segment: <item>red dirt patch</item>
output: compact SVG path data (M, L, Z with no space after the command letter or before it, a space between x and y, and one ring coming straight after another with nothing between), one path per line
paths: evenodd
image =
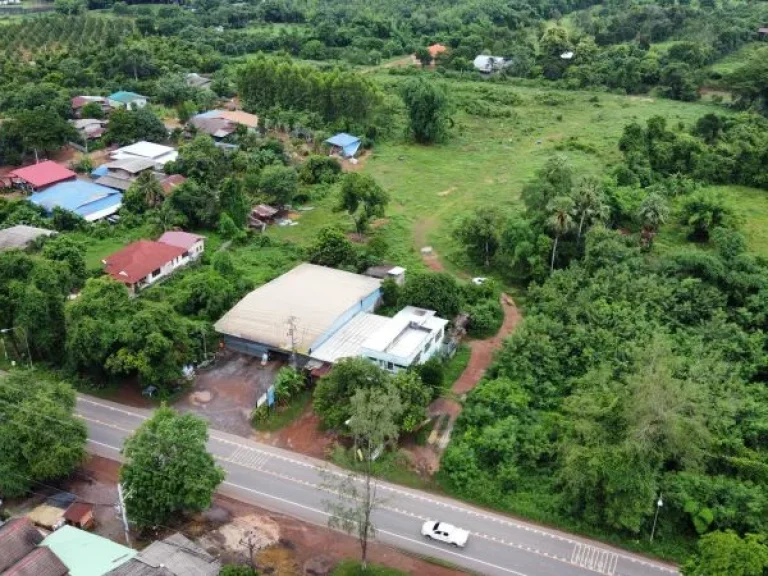
M336 440L336 435L321 430L320 419L312 410L311 404L304 411L301 416L285 427L275 432L257 432L255 436L256 440L264 443L302 453L314 457L324 459Z

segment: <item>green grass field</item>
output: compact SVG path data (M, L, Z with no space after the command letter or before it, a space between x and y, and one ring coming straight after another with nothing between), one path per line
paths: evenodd
M665 115L672 126L679 122L690 124L706 112L725 110L712 104L695 104L652 98L551 90L501 84L448 80L446 84L450 95L457 103L479 98L477 89L489 90L490 98L508 98L511 91L522 98L522 104L510 107L511 118L482 118L459 111L454 114L455 125L444 145L422 146L401 142L388 142L377 145L364 166L390 194L389 223L382 229L390 244L390 258L408 267L423 267L417 250L429 244L435 248L449 271L474 273L451 238L451 230L457 217L476 207L492 203L518 211L521 189L552 154L566 154L579 175L598 174L621 158L617 143L624 126L634 120L642 122L655 115ZM326 198L314 211L301 217L299 226L271 230L276 237L305 242L321 227L330 222L345 222L342 215L330 212L334 199ZM383 83L392 84L400 80L387 74L376 74Z
M714 63L709 67L709 71L718 73L724 75L731 73L744 64L753 57L760 55L765 58L768 58L768 45L764 42L753 42L746 45L739 50L728 55Z

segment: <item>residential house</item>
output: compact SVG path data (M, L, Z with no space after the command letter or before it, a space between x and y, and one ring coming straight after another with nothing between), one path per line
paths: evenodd
M104 269L111 277L127 286L132 294L146 287L171 274L178 268L197 258L202 252L203 237L195 237L195 241L180 246L159 241L140 240L129 245L103 260ZM199 250L192 257L191 250L197 250L200 241ZM176 244L181 244L182 240L178 240Z
M192 118L190 123L210 134L211 129L229 130L228 126L243 126L249 130L258 130L259 116L238 110L212 110L197 115ZM215 120L228 122L229 124L222 122L215 123L202 121L210 121ZM230 133L235 132L233 129Z
M136 556L136 551L108 539L65 524L42 540L40 546L52 552L67 568L70 576L103 576L120 567Z
M393 317L383 326L363 342L360 353L364 357L378 364L381 368L394 373L424 363L440 351L445 337L445 327L449 321L438 317L434 311L408 306Z
M192 541L177 532L161 541L156 541L136 554L133 558L108 573L107 576L217 576L222 568L220 562Z
M141 159L152 160L157 170L161 169L166 164L177 159L178 155L178 151L172 147L145 141L141 141L131 145L118 149L111 153L111 159L116 160Z
M265 204L259 204L253 208L249 216L249 227L258 228L263 232L269 222L270 224L279 213L279 209Z
M99 96L76 96L71 101L72 111L75 118L82 118L82 108L89 103L96 103L100 105L102 112L106 115L112 110L106 98Z
M108 217L117 212L122 204L122 194L114 189L86 181L78 180L71 182L64 182L53 186L42 192L35 193L29 197L29 201L44 208L50 214L54 208L59 208L73 212L90 222L96 221Z
M43 536L31 523L27 518L16 518L0 525L0 573L4 576L65 576L70 572L65 564L48 547L38 547L43 540Z
M98 174L103 174L95 180L96 184L109 187L124 192L129 188L142 172L155 170L156 164L154 160L148 158L134 157L129 157L118 160L114 160L100 167Z
M52 161L44 161L39 163L12 171L8 174L13 184L18 187L28 192L38 192L59 183L76 180L77 176L75 172Z
M182 255L184 265L190 261L198 259L202 254L204 250L204 245L205 237L195 234L182 231L167 231L158 240L158 242L185 249L185 251Z
M88 118L84 119L71 120L70 122L78 132L83 140L94 140L100 138L106 131L106 127L108 121L99 119Z
M196 128L197 132L207 134L218 141L223 140L237 131L237 125L229 120L219 117L207 117L203 114L193 117L188 123Z
M23 225L18 225L0 230L0 251L15 249L24 249L34 242L37 238L55 235L56 231Z
M482 73L489 74L503 69L506 65L506 61L503 57L499 57L487 55L479 55L474 59L473 64L474 68Z
M346 133L338 133L325 141L325 143L331 146L330 154L341 156L345 158L353 158L357 153L361 146L361 139L358 137L350 135Z
M195 73L188 73L185 77L185 81L187 85L192 88L203 89L209 89L212 82L211 78Z
M110 107L117 109L137 110L145 107L149 101L148 97L128 91L118 91L107 97L107 102Z

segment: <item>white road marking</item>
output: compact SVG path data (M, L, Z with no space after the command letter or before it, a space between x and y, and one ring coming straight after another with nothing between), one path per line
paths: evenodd
M573 544L575 548L582 546L595 549L589 553L595 555L598 551L611 558L614 572L620 558L657 570L671 574L679 574L676 570L606 549L596 547L530 526L454 504L384 484L379 484L379 488L397 495L497 523L509 527L526 531L555 540ZM319 485L275 472L263 470L263 466L271 457L295 465L314 470L316 473L329 472L339 475L340 473L321 468L309 462L294 459L275 452L262 450L246 446L243 442L236 442L211 433L210 439L234 447L231 458L217 457L217 459L251 469L256 462L260 472L271 475L313 488L321 488ZM570 563L567 559L502 540L498 542L506 546L532 552L532 553ZM147 420L143 415L84 398L78 397L82 401L141 419ZM251 465L231 459L241 450L262 454L262 459L254 456ZM78 414L83 419L131 434L133 430ZM410 517L426 520L430 519L401 510L383 506L381 507ZM473 532L473 535L490 541L494 541L491 537ZM587 566L582 566L600 573L606 573ZM597 565L594 557L591 564Z

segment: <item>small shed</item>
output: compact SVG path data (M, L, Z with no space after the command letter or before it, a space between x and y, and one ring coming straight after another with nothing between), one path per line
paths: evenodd
M339 133L328 139L324 143L331 145L331 154L339 155L345 158L351 158L355 156L361 147L361 138L345 133Z
M279 209L265 204L258 204L260 205L254 206L249 216L249 226L252 228L258 228L263 232L269 222L270 224L279 213Z
M75 502L68 507L64 514L64 519L67 524L79 528L87 530L92 528L94 526L95 522L93 513L94 509L93 505L80 502Z
M768 38L768 26L763 26L758 29L758 35L761 40Z
M54 530L64 524L64 510L56 506L52 506L47 504L39 505L27 514L27 518L35 525L48 530Z

